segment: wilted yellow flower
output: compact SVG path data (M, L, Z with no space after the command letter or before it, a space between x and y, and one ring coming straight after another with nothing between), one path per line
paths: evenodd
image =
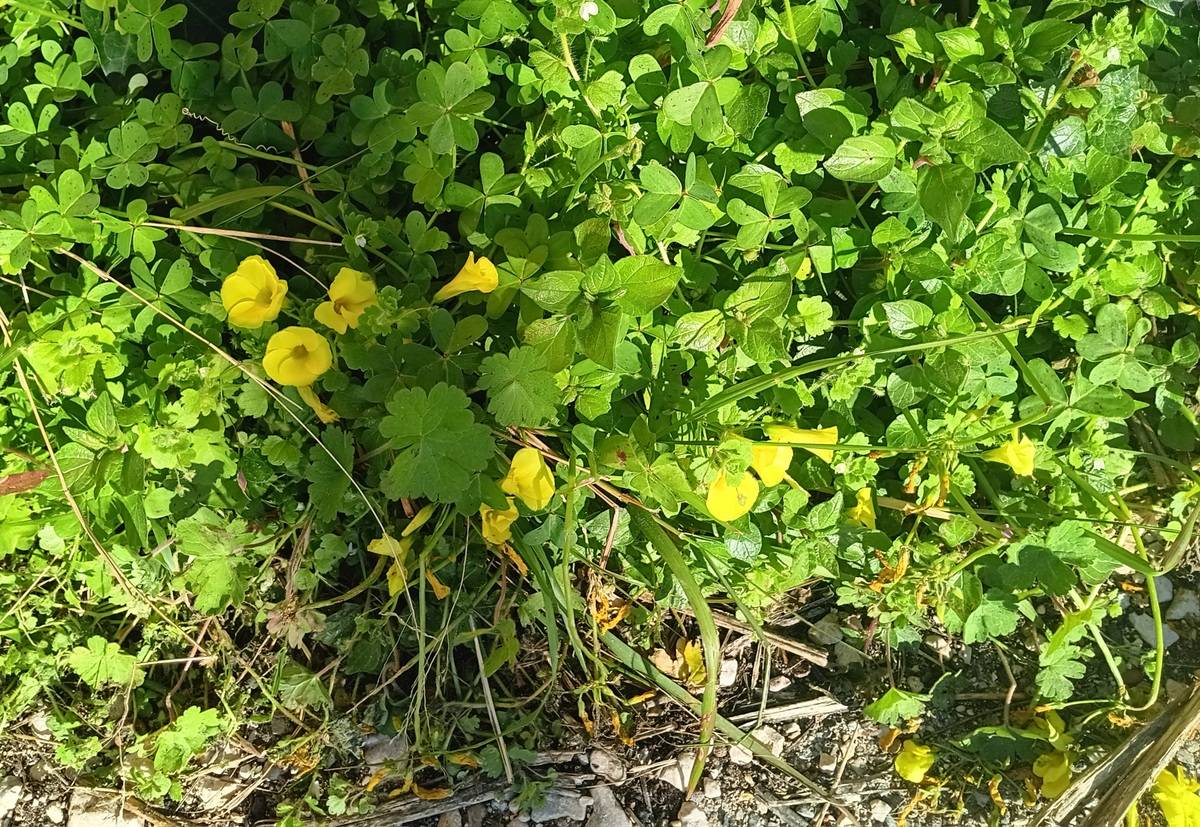
M494 508L486 504L480 506L481 532L487 543L494 545L502 545L511 539L511 525L519 515L511 497L507 499L508 507L504 510Z
M329 299L318 306L314 314L316 320L343 335L348 328L356 328L363 312L375 302L376 290L374 283L366 274L343 266L339 271L328 291Z
M1019 476L1033 476L1035 466L1036 446L1032 440L1014 430L1012 438L1000 446L982 454L982 459L1007 465Z
M1200 788L1200 783L1188 775L1182 767L1176 766L1174 775L1167 769L1160 772L1152 788L1154 797L1161 809L1168 827L1198 827L1200 823L1200 797L1197 793Z
M482 257L476 260L473 252L468 255L467 261L453 279L437 291L433 300L439 302L466 292L474 291L489 293L496 289L499 282L497 268L487 257Z
M339 415L331 408L323 403L311 386L301 386L297 388L298 394L301 398L315 413L322 423L329 424L338 421Z
M530 509L535 511L545 508L554 494L556 483L539 450L527 447L520 449L514 454L508 474L501 483L501 488L505 493L515 495Z
M783 481L791 464L794 450L790 447L759 443L754 445L751 449L751 466L765 486L774 486Z
M894 760L894 766L897 773L903 779L915 784L921 783L936 760L936 753L932 747L920 744L913 740L904 741L901 751Z
M1075 741L1067 732L1066 723L1055 709L1048 709L1032 719L1028 724L1028 728L1044 736L1053 748L1058 751L1063 751Z
M287 289L287 284L278 277L272 265L260 255L252 255L242 260L237 269L224 280L221 290L222 303L227 313L229 323L238 327L257 328L266 322L272 321L279 315Z
M838 427L834 427L815 429L803 429L785 425L769 425L764 429L770 439L775 442L792 443L814 445L832 445L838 442ZM833 455L833 450L822 448L807 447L803 448L827 463L832 463Z
M1070 786L1071 778L1071 762L1068 752L1053 751L1039 756L1033 764L1033 773L1042 779L1041 791L1042 795L1049 799L1057 798Z
M856 502L854 506L847 510L846 515L847 519L872 530L876 529L876 514L871 490L868 486L858 490L856 494Z
M332 352L326 339L310 328L294 326L278 331L270 337L263 361L263 367L270 378L281 385L302 387L310 385L332 366Z
M756 501L759 491L759 486L753 475L745 471L735 485L731 484L727 477L726 472L722 469L709 486L706 502L706 506L713 517L726 523L738 519L751 509Z

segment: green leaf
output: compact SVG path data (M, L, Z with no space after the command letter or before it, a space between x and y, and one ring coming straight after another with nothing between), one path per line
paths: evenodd
M671 295L683 274L682 268L668 264L653 256L639 255L619 259L613 266L617 286L613 293L615 303L624 312L637 316L649 313L661 305Z
M864 713L875 721L890 726L897 726L922 716L931 698L928 694L917 693L891 687L885 694L864 708Z
M927 216L942 228L954 241L963 234L966 211L974 196L975 174L966 166L950 164L924 168L918 178L917 192L919 201Z
M388 415L381 420L379 430L395 453L391 466L383 477L383 491L391 499L424 497L439 502L454 502L464 497L473 478L486 467L494 447L488 427L476 422L465 393L444 383L438 383L427 392L421 387L396 391L387 402Z
M971 613L966 620L963 632L964 643L971 644L981 642L1013 633L1017 629L1018 617L1015 597L995 589L990 589L983 597L982 601Z
M102 688L108 685L115 685L128 688L141 683L143 675L137 664L137 660L135 656L124 653L119 644L107 641L104 637L94 635L88 638L86 646L78 646L73 649L67 659L67 664L80 678L86 684L94 689Z
M171 726L159 733L154 743L154 767L159 772L171 775L179 773L186 769L192 758L203 752L211 740L224 731L225 723L218 709L202 709L193 706L186 708Z
M893 168L898 148L892 140L883 136L869 135L850 137L842 142L831 157L825 161L825 169L836 178L846 181L864 183L875 183L886 177Z
M542 427L556 421L561 392L554 380L553 374L547 370L544 357L531 347L517 347L505 354L496 354L485 359L480 366L479 387L488 392L488 409L502 426Z

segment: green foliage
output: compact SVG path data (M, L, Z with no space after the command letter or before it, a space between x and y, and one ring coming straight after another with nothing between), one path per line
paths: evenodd
M592 649L592 625L570 589L627 600L638 609L616 631L644 644L659 610L678 603L677 581L615 505L636 500L672 527L701 590L752 615L804 584L860 616L864 647L916 647L931 633L1015 653L1016 678L1035 703L1068 703L1088 668L1119 704L1149 701L1150 681L1119 688L1140 653L1150 678L1163 674L1157 654L1104 650L1121 613L1112 576L1121 567L1152 575L1162 562L1129 524L1136 516L1170 539L1197 498L1197 245L1200 127L1196 9L1171 2L1014 4L744 3L721 33L718 7L697 0L392 2L239 0L224 20L163 0L45 0L5 5L0 27L0 556L1 722L49 706L59 722L60 756L112 785L133 740L153 767L137 786L147 797L175 796L193 757L249 720L297 716L310 749L342 758L337 726L401 731L424 761L487 739L474 717L478 686L461 673L480 643L485 671L534 670L502 685L561 684L520 656L527 640L545 637L552 671L592 662L562 657L562 645ZM516 444L544 449L560 496L536 513L522 500L511 543L530 575L480 539L479 507L505 508L504 480ZM705 498L722 474L738 480L773 423L836 435L835 444L796 443L784 482L761 487L745 514L716 523ZM255 330L229 325L221 285L247 255L265 255L289 288L278 315ZM287 326L311 326L331 342L332 367L303 390L271 385L262 365L270 336ZM314 321L335 275L345 266L373 278L376 299L343 334ZM868 661L880 697L867 713L892 725L920 717L934 700L886 686ZM497 282L433 301L471 254L494 264ZM538 747L532 722L500 704L514 754ZM1010 459L1016 431L1033 446L1032 474ZM389 682L405 663L418 664L402 699ZM123 692L133 713L114 721L107 703ZM205 645L205 668L177 671ZM624 703L597 689L596 705Z

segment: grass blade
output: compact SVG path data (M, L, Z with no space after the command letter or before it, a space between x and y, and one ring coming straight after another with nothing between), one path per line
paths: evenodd
M700 743L688 788L688 794L694 791L702 774L705 760L710 749L716 718L716 689L720 666L718 633L714 618L699 586L678 547L648 511L631 504L628 508L632 525L648 540L663 559L686 596L699 629L705 665L705 682L699 714L701 723Z

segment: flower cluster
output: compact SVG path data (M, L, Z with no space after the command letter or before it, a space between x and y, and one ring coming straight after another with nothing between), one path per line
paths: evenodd
M308 326L287 326L272 334L267 343L263 361L264 372L276 383L296 388L301 399L312 408L323 423L337 421L337 413L320 401L313 388L314 383L332 367L334 359L330 343L324 336ZM223 280L221 297L230 325L255 330L277 319L283 307L288 288L269 261L257 254L242 260L237 269ZM363 314L376 300L376 286L368 274L342 266L327 291L327 298L314 311L315 320L340 335L357 327ZM470 291L491 293L499 284L497 269L489 259L471 254L455 277L435 293L433 300L439 302Z
M485 503L480 508L483 538L492 546L504 546L511 538L511 526L519 515L514 502L514 496L532 511L540 511L548 505L556 489L553 476L540 451L530 447L523 447L514 454L508 474L500 483L501 490L508 495L506 509L495 508Z
M811 430L784 425L769 425L764 429L769 441L752 445L750 466L758 477L746 470L735 480L722 468L709 485L706 506L713 517L724 522L736 520L751 510L759 496L759 480L769 488L789 478L787 473L793 458L792 444L797 444L827 463L832 462L833 449L821 447L835 445L838 440L838 429L834 427Z

